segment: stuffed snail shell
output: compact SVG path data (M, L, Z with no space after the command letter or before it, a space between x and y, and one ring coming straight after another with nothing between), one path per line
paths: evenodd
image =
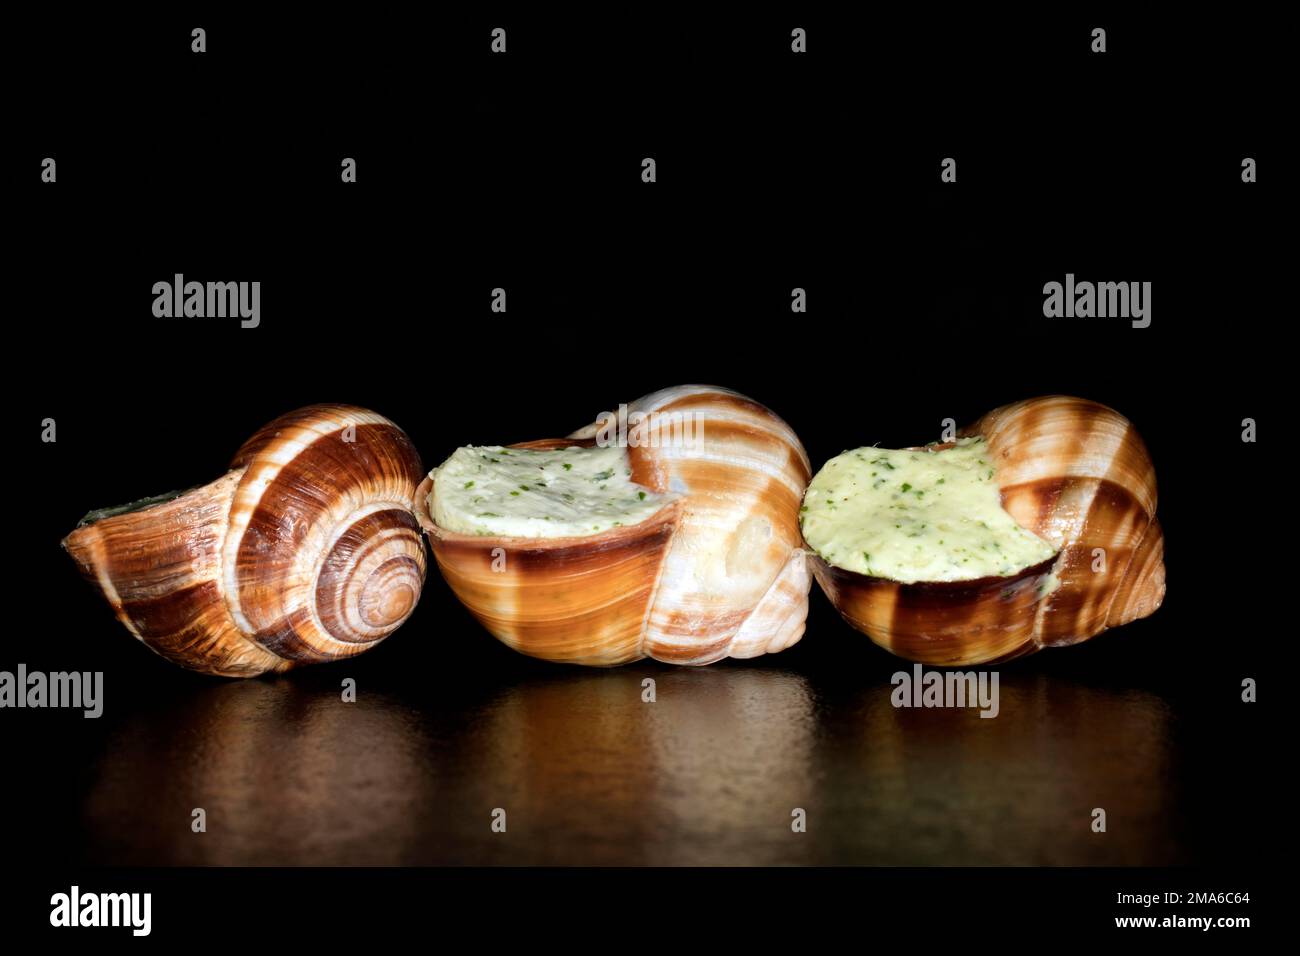
M590 665L614 665L645 658L694 665L785 650L802 637L811 582L799 534L798 507L812 469L805 451L792 429L769 409L733 391L709 386L681 386L658 391L562 439L459 449L423 482L416 496L416 510L441 572L455 594L494 636L522 653L549 660Z
M411 506L423 471L419 457L405 433L389 420L365 409L344 405L313 405L274 419L242 445L226 475L200 488L88 514L62 543L88 580L101 592L125 627L152 650L182 667L215 675L243 677L356 655L374 646L404 622L419 600L426 568L424 545Z
M1007 660L1047 647L1081 642L1105 630L1153 614L1164 597L1163 533L1156 517L1156 483L1153 463L1141 438L1129 420L1104 405L1078 398L1048 395L993 409L949 443L899 450L857 448L833 459L811 480L800 519L818 583L848 623L897 656L933 665L969 665Z

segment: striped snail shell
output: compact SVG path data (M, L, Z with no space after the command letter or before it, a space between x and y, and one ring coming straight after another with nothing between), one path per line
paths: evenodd
M1165 595L1163 532L1156 517L1156 477L1151 457L1133 424L1115 410L1086 399L1055 395L1021 401L995 409L959 433L959 437L984 436L994 466L1002 506L1020 526L1038 535L1055 549L1055 556L1009 577L988 577L969 581L904 583L837 568L813 554L810 559L818 582L845 619L885 649L910 660L937 665L964 665L996 662L1025 655L1046 647L1079 643L1105 630L1153 614ZM1051 574L1059 584L1046 592L1039 586Z
M615 665L649 657L670 663L698 665L780 651L798 642L804 631L811 580L801 543L797 509L812 471L807 454L793 430L768 408L735 392L710 385L667 387L626 406L628 420L683 420L688 415L694 440L626 443L632 482L672 498L655 514L636 524L581 536L547 538L471 535L439 527L428 504L436 479L425 479L416 495L416 512L445 580L474 616L497 638L522 653L548 660L591 665ZM549 439L511 447L550 449L596 444L613 419L604 417L562 439ZM493 556L507 554L504 568Z
M423 542L410 506L423 470L415 448L402 430L381 415L348 405L313 405L284 415L267 424L242 446L224 477L190 491L90 513L62 543L88 580L102 593L123 625L151 649L179 666L211 674L243 677L356 655L375 645L406 620L420 597L426 564Z

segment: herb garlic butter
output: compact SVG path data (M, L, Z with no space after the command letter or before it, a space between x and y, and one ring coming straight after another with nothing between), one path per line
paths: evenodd
M982 438L967 438L943 450L889 450L870 447L847 451L827 462L808 486L800 516L805 541L828 563L846 570L906 583L961 581L993 576L1008 576L1053 557L1053 546L1019 525L1002 507L995 471Z
M626 449L617 446L545 450L518 449L495 446L460 447L432 473L434 488L429 497L429 512L440 527L456 533L544 538L591 535L644 521L672 500L632 482Z

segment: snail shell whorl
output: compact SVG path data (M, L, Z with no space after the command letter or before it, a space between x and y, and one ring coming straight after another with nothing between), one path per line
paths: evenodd
M1022 401L990 411L967 431L984 435L997 468L1003 506L1019 523L1061 550L1053 570L1061 585L1041 602L1031 638L1036 646L1074 644L1109 628L1149 615L1159 607L1164 597L1163 533L1156 518L1157 492L1154 466L1139 433L1125 417L1106 406L1085 399L1055 395Z
M683 422L679 435L695 439L634 445L628 449L634 479L657 490L688 495L686 508L669 551L646 626L641 652L654 659L681 664L706 664L728 657L751 657L782 650L796 643L803 634L811 581L798 522L799 507L812 470L806 451L792 429L768 408L738 393L714 386L688 385L659 390L628 405L628 415L658 416L661 423ZM600 422L575 433L576 438L598 433Z
M163 656L191 669L231 676L245 676L358 654L391 633L409 616L419 598L425 571L424 545L410 507L423 470L413 445L397 426L375 413L344 405L316 405L287 414L265 426L239 450L226 476L167 502L91 521L65 539L64 545L132 633Z

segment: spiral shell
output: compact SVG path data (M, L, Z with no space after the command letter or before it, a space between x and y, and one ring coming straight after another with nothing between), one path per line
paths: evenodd
M521 653L550 660L593 665L615 665L648 657L677 664L708 664L726 657L751 657L784 650L803 636L811 580L801 545L797 508L812 471L805 450L790 427L767 408L735 392L711 386L681 386L658 391L627 406L628 419L689 420L692 439L626 443L633 482L673 497L661 510L639 524L582 537L538 538L474 536L447 531L433 521L427 505L434 481L428 478L416 493L416 512L445 579L462 602L491 633ZM550 448L595 444L611 420L603 419L568 436L515 447Z
M266 425L241 447L226 475L207 485L173 496L90 514L62 544L130 632L163 657L189 669L225 676L247 676L351 656L369 649L402 624L418 602L426 568L424 545L410 507L423 470L414 446L396 425L371 411L346 405L314 405L286 414Z
M1139 433L1123 415L1094 401L1064 396L1046 396L993 409L959 434L984 437L994 462L1003 508L1023 527L1039 535L1059 551L1052 559L1008 577L990 577L970 581L903 584L834 567L815 555L810 558L818 582L845 619L885 649L910 660L937 665L981 664L1014 658L1045 647L1078 643L1105 630L1153 614L1164 598L1163 532L1156 517L1157 496L1154 466ZM1054 590L1043 587L1050 574L1060 583Z

